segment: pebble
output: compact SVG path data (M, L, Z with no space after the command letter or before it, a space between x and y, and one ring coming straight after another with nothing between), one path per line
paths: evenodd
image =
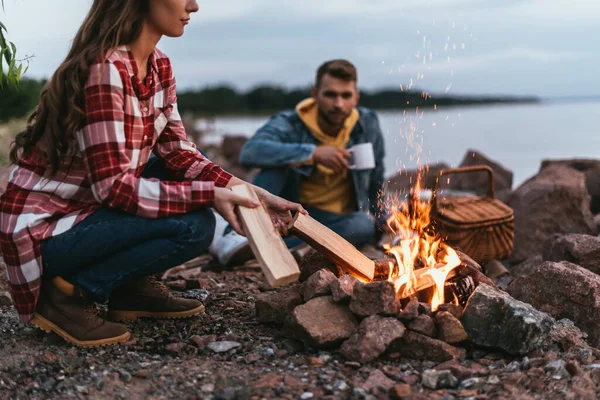
M550 372L553 379L559 380L564 379L570 378L571 374L566 370L566 364L564 360L556 360L549 363L544 367L544 372Z
M500 379L496 375L493 375L489 376L486 383L489 384L495 385L500 383Z
M207 345L207 347L211 350L216 353L224 353L236 348L241 347L241 344L237 342L229 341L221 341L217 342L212 342Z
M462 381L459 386L460 389L466 389L475 388L479 387L482 381L481 378L469 378L467 379Z
M347 383L343 380L336 380L333 386L333 389L336 391L344 391L348 390L349 387Z
M301 395L301 399L303 400L312 399L314 397L313 393L309 392L305 392Z
M423 372L422 378L422 382L425 387L435 390L439 389L443 389L454 388L458 386L458 382L457 378L452 375L451 371L447 370L427 370Z
M78 393L87 394L88 394L88 388L85 386L83 386L75 385L75 389Z

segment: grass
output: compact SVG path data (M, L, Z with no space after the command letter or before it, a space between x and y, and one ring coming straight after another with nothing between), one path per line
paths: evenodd
M0 166L9 164L8 152L9 154L10 145L14 137L24 129L26 124L26 120L23 119L19 120L12 120L7 123L0 124Z

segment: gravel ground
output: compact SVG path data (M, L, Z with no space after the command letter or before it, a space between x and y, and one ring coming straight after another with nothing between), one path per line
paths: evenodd
M30 326L20 327L14 310L9 306L0 306L0 399L77 398L163 399L168 398L247 399L277 398L292 399L329 398L357 399L390 398L417 399L596 399L600 377L600 364L581 365L577 361L561 360L561 355L551 351L538 351L525 357L515 359L500 353L469 348L469 357L461 362L448 362L441 365L405 359L399 354L388 355L381 360L363 365L345 361L341 355L304 347L301 343L284 337L279 326L257 324L254 314L255 298L261 291L268 290L259 271L253 268L203 273L202 288L179 294L204 299L207 309L202 317L186 320L142 320L131 323L132 339L123 345L93 349L80 349L67 344L53 334L46 334ZM452 378L447 375L432 380L432 372L426 370L450 371ZM5 283L0 278L0 291L5 290Z

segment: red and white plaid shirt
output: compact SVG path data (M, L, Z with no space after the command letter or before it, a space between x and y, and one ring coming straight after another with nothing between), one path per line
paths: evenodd
M131 52L124 46L110 53L104 61L91 65L89 78L85 87L85 126L75 134L74 154L63 157L58 172L50 179L46 179L47 160L44 152L36 149L24 155L11 172L6 192L0 197L0 243L7 270L11 293L22 322L28 321L34 312L41 285L42 266L40 241L65 232L101 207L114 207L145 218L159 218L187 212L212 205L214 198L214 187L225 187L232 177L198 152L194 144L188 141L176 104L176 88L169 59L156 48L149 60L147 78L142 83L137 77L138 70ZM166 167L182 181L163 181L139 177L152 151L165 161Z

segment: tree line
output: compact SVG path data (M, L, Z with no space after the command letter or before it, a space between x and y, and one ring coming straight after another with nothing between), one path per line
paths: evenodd
M189 90L178 92L178 106L180 111L204 115L241 114L259 114L270 113L289 108L293 108L302 100L310 95L310 87L290 89L275 85L263 85L244 91L239 91L229 85L208 86L199 90ZM474 104L504 103L511 102L535 102L536 98L526 97L486 97L464 96L429 96L415 91L385 90L361 91L360 105L375 109L402 109L419 107L448 106ZM5 85L0 88L0 121L6 121L15 118L24 118L35 108L42 88L46 81L26 78L22 78L19 85Z

